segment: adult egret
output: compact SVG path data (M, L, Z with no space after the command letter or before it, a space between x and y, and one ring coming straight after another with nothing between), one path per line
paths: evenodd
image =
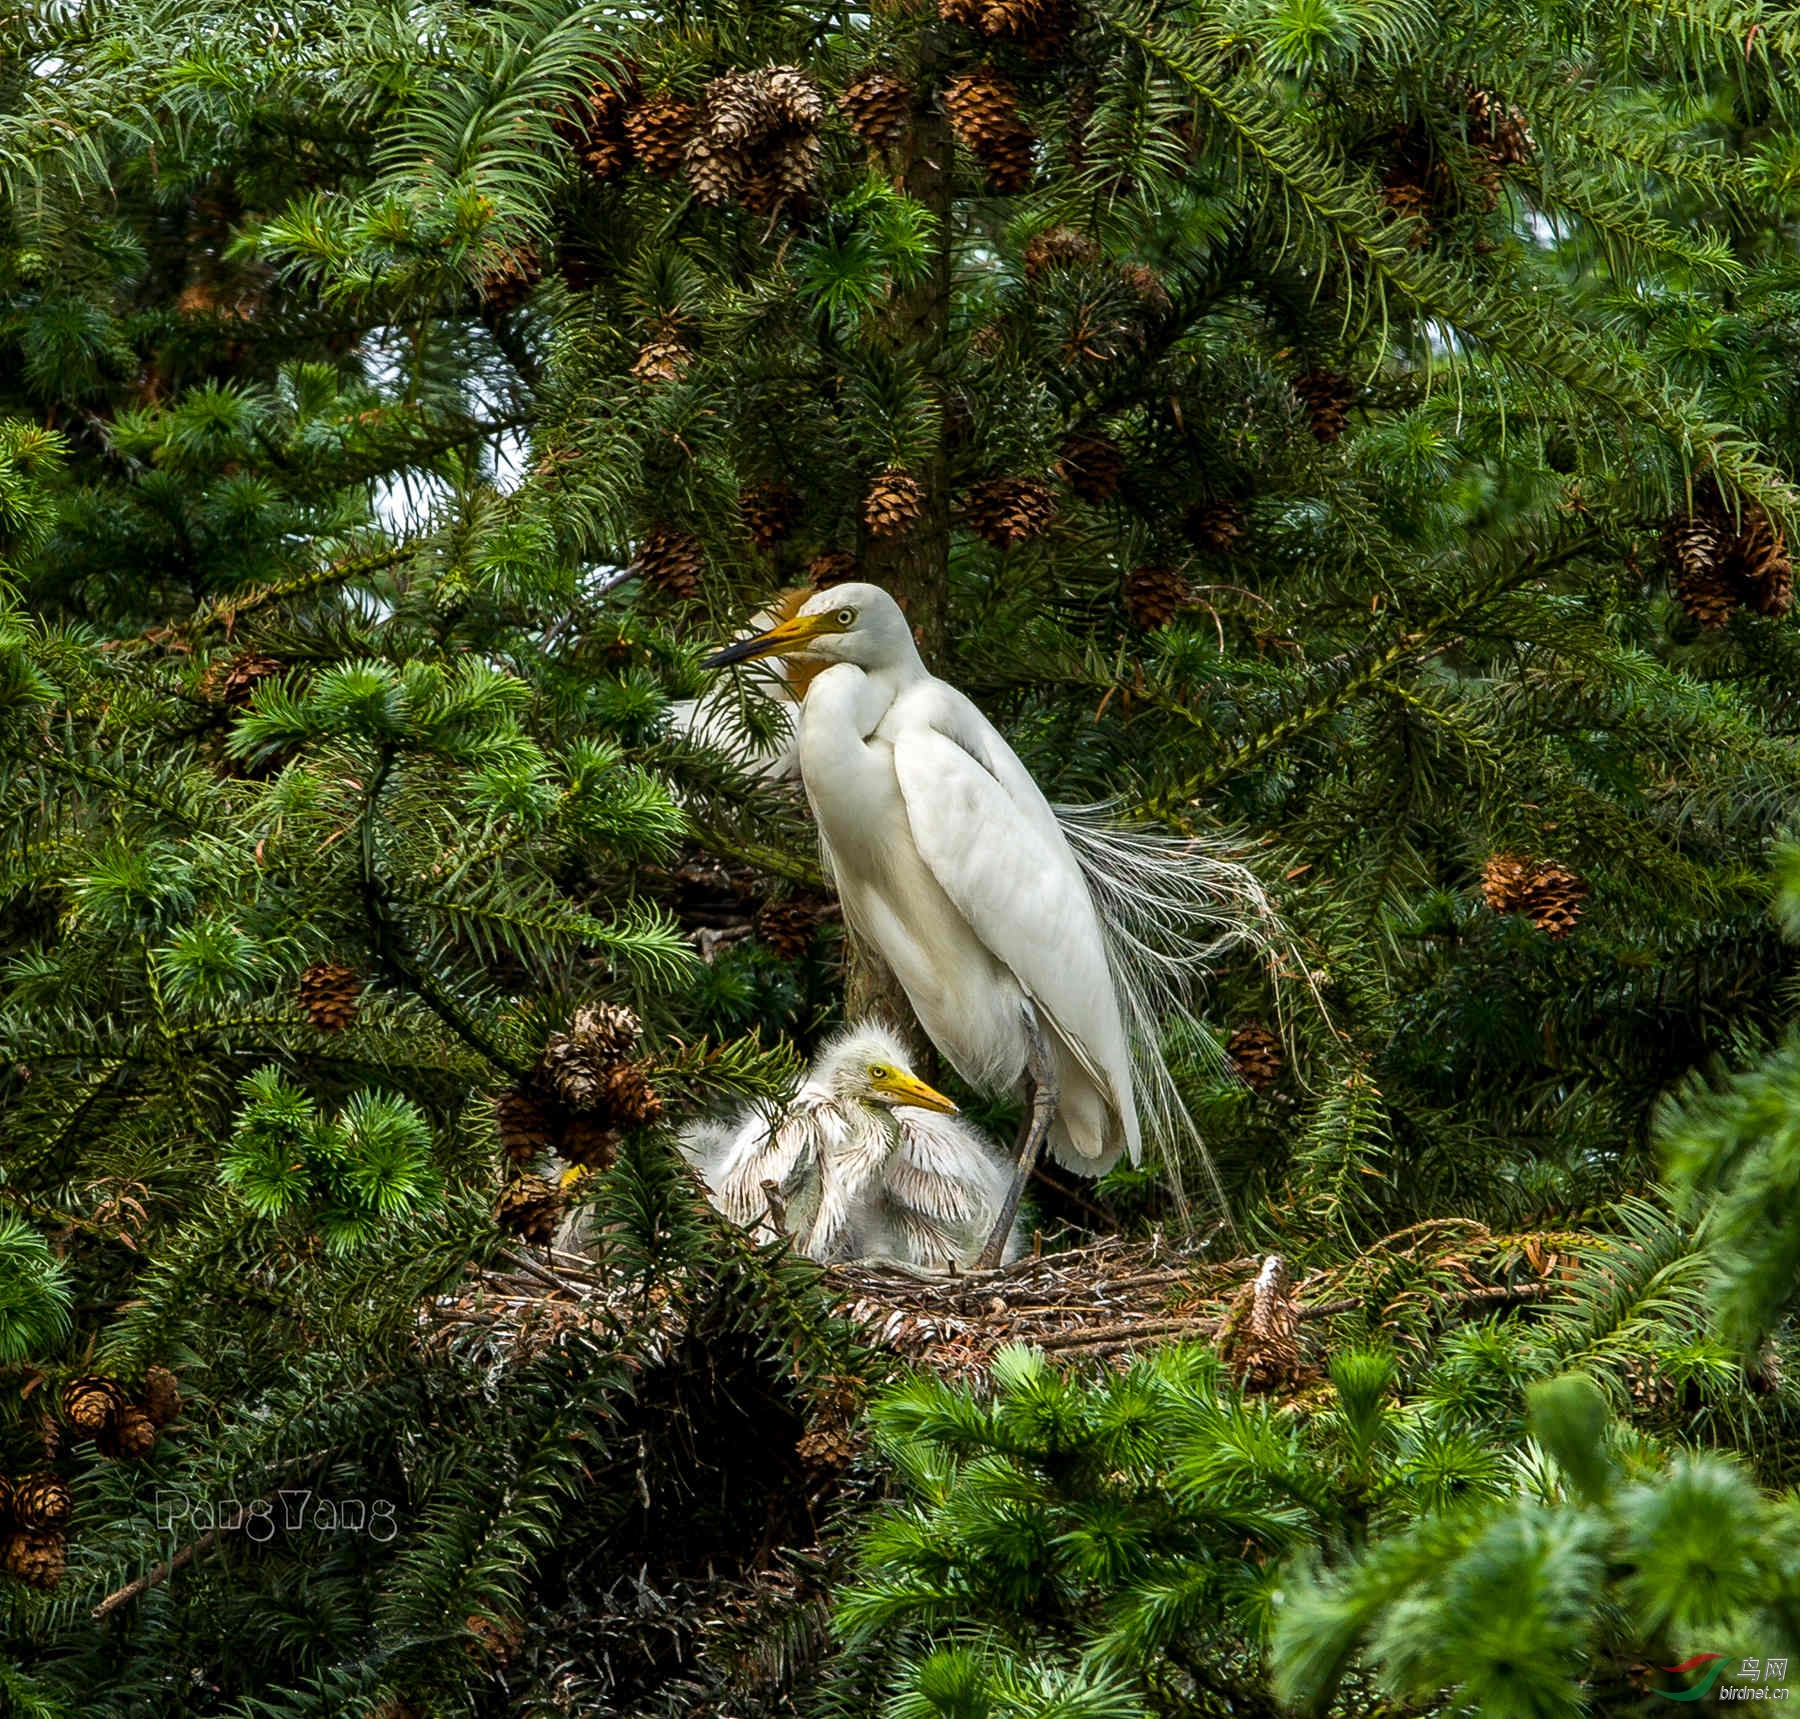
M1159 1049L1161 1011L1206 958L1231 941L1260 941L1270 908L1250 872L1202 850L1055 811L1006 741L967 697L926 670L899 605L878 586L850 582L813 595L771 626L708 657L708 668L773 657L806 670L798 724L799 768L848 926L884 956L933 1045L977 1090L1020 1093L1026 1102L1012 1184L981 1257L983 1267L999 1263L1022 1190L1046 1141L1061 1164L1087 1175L1101 1175L1123 1153L1140 1162L1145 1116L1165 1135L1185 1117ZM1190 937L1198 925L1217 933L1208 941Z
M682 1133L681 1148L700 1172L715 1206L765 1239L792 1233L804 1253L815 1259L880 1256L923 1266L970 1266L983 1246L1010 1187L1010 1171L949 1100L913 1075L905 1047L891 1029L866 1023L829 1043L796 1094L774 1114L754 1106L726 1124L697 1124Z

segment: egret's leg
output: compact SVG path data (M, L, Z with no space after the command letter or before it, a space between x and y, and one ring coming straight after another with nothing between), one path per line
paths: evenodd
M1027 1032L1026 1109L1021 1124L1014 1178L995 1225L974 1269L987 1270L1000 1266L1022 1194L1034 1168L1058 1108L1060 1092L1050 1041L1033 1007L1025 1005Z

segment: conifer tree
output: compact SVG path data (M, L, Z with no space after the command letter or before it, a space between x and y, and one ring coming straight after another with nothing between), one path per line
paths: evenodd
M915 1386L881 1421L900 1482L942 1495L949 1450L984 1483L895 1528L839 1615L939 1558L893 1610L920 1633L834 1682L913 1712L1214 1710L1221 1686L1326 1701L1345 1656L1409 1700L1480 1680L1445 1599L1441 1662L1384 1613L1544 1527L1639 1604L1620 1563L1679 1480L1785 1534L1793 1438L1786 1229L1770 1232L1715 1325L1707 1274L1784 1169L1783 1063L1669 1126L1691 1211L1654 1192L1657 1100L1709 1057L1757 1058L1791 1017L1792 954L1768 916L1770 850L1791 816L1795 407L1793 25L1752 7L950 1L829 15L765 6L238 4L25 0L0 30L0 1367L6 1701L27 1714L784 1710L834 1694L820 1619L856 1480L817 1459L881 1368L806 1268L712 1221L669 1150L666 1126L715 1101L778 1093L845 997L817 854L798 797L669 724L704 649L782 589L873 577L903 599L928 659L992 712L1051 795L1246 845L1294 930L1303 972L1224 971L1200 1011L1234 1072L1183 1036L1173 1046L1242 1239L1361 1273L1367 1317L1334 1324L1331 1402L1263 1413L1181 1357L1089 1390L1019 1369L1071 1446ZM1633 1492L1522 1502L1493 1463L1530 1464L1525 1387L1576 1369L1672 1455ZM1547 1233L1578 1272L1568 1305L1490 1325L1449 1314L1451 1263L1383 1238L1433 1222ZM486 1299L574 1263L532 1248L566 1216L598 1239L587 1322L544 1331ZM1208 1470L1255 1518L1183 1520L1165 1486L1169 1403L1209 1416ZM261 1543L216 1510L283 1490L395 1508L388 1539L319 1514ZM1304 1551L1325 1563L1267 1681L1268 1585ZM1074 1537L1052 1549L1007 1540L1008 1485L1027 1470ZM1175 1220L1153 1165L1095 1196L1121 1222ZM1018 1573L1098 1610L1049 1630L1016 1616ZM980 1614L982 1641L936 1642L943 1604ZM1093 1632L1117 1628L1149 1668L1135 1684ZM1584 1620L1554 1643L1563 1701Z

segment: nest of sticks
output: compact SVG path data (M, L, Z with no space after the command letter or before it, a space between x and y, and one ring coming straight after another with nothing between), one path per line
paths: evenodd
M898 1361L959 1379L980 1379L998 1350L1018 1343L1071 1362L1123 1363L1156 1344L1199 1341L1214 1344L1249 1389L1301 1390L1318 1377L1327 1320L1351 1313L1402 1341L1413 1328L1554 1298L1567 1290L1574 1264L1559 1235L1501 1236L1466 1220L1446 1219L1416 1226L1384 1240L1351 1262L1296 1279L1281 1254L1208 1257L1210 1237L1109 1237L1063 1251L1038 1253L993 1271L941 1276L879 1259L821 1267L839 1312ZM665 1289L644 1302L642 1287L587 1256L522 1247L422 1309L421 1343L497 1369L524 1363L555 1343L576 1340L644 1360L653 1358L678 1336L683 1316Z
M998 1349L1019 1343L1070 1360L1127 1358L1151 1345L1185 1341L1225 1341L1248 1370L1269 1370L1261 1354L1291 1376L1302 1370L1298 1334L1301 1323L1343 1307L1311 1298L1318 1281L1295 1284L1280 1257L1206 1258L1204 1242L1154 1235L1145 1241L1110 1237L1082 1247L1022 1259L994 1271L930 1277L879 1260L829 1266L825 1272L843 1313L868 1332L871 1340L918 1365L952 1378L982 1375Z

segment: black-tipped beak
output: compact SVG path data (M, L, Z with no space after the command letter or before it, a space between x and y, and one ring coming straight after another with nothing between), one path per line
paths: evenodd
M700 667L706 670L714 670L755 658L769 648L771 634L765 633L742 639L702 660Z
M830 617L796 615L761 633L737 641L705 659L700 666L704 669L715 669L769 655L789 655L804 649L808 643L826 633L839 630Z

